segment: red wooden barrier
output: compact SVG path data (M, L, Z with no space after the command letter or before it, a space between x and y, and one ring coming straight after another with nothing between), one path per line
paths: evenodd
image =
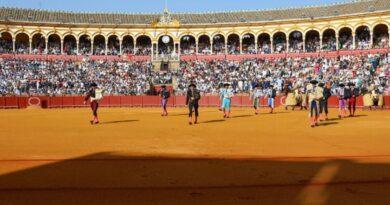
M28 101L28 97L22 96L24 97L19 97L18 104L18 108L27 108L28 104L27 99Z
M5 98L4 97L0 97L0 108L5 108Z
M181 107L185 106L186 101L186 97L184 96L174 96L175 106Z
M329 98L328 102L328 106L331 107L338 107L338 102L339 104L337 97L333 96Z
M74 99L73 96L63 96L62 99L62 107L75 107Z
M104 107L110 107L110 97L108 96L106 96L100 101L99 106Z
M121 107L121 97L119 96L109 96L109 101L110 107Z
M138 107L142 107L143 105L143 96L131 96L132 98L132 105Z
M221 104L221 102L219 96L207 96L209 99L209 106L215 106L219 107Z
M363 107L363 98L362 97L358 97L356 101L356 106L359 107Z
M160 97L158 96L141 96L143 100L142 102L142 106L145 107L150 107L159 106L161 102L160 101Z
M390 108L390 96L384 96L384 105L386 108Z
M234 96L231 101L231 105L236 107L240 107L242 104L242 96Z
M176 106L175 105L175 96L173 96L169 98L167 104L167 106L172 107Z
M40 104L42 108L50 108L50 100L49 98L51 97L45 96L40 96L38 97L40 100ZM28 106L29 106L31 102L30 103L30 98L28 98Z
M16 97L5 97L5 108L17 108L19 107L18 103L18 99L20 98Z
M61 108L63 107L63 103L62 102L63 98L61 97L49 97L48 100L48 108Z
M0 108L25 108L29 106L29 104L34 105L39 105L39 101L42 108L55 108L78 107L90 106L83 104L84 100L84 96L60 96L50 97L46 96L28 97L20 96L22 97L0 97ZM161 105L161 100L159 96L105 96L103 100L100 102L100 106L105 107L157 107ZM232 98L232 106L239 107L252 107L252 102L248 96L236 96ZM210 106L220 106L219 96L201 96L200 105L205 107ZM186 96L172 96L168 101L168 106L185 106ZM275 98L275 106L283 106L285 102L285 96L279 96ZM333 96L329 99L329 107L338 107L338 101L337 97ZM390 108L390 96L384 96L384 104L385 108ZM357 107L363 107L363 100L361 96L357 100ZM263 98L259 101L261 106L267 106L267 99Z
M202 96L200 100L199 101L199 105L202 106L206 107L209 106L209 96Z
M133 96L123 96L119 97L121 98L121 106L124 107L128 107L133 106L132 97Z
M84 97L82 96L73 96L74 107L83 107L88 105L84 105Z
M241 105L244 107L248 107L252 106L252 101L250 100L250 96L242 96L241 101Z

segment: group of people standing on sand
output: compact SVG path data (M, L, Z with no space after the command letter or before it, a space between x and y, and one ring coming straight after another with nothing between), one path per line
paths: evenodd
M250 95L250 98L252 101L253 108L255 109L255 114L258 115L260 106L261 98L264 97L267 99L267 105L270 109L270 113L272 114L275 107L275 98L277 94L277 92L273 85L272 84L264 91L261 90L259 85L255 85L253 90Z
M312 80L305 86L301 86L297 84L292 87L292 84L287 82L284 89L284 95L286 96L285 107L286 111L291 106L293 111L296 106L300 106L301 110L304 109L309 110L310 121L311 127L317 126L319 121L328 120L328 100L333 95L337 97L338 101L338 118L352 117L355 117L357 98L361 95L363 95L363 101L364 107L368 107L371 109L372 105L376 107L383 105L383 96L379 95L377 91L372 87L367 90L357 87L354 82L343 83L341 82L337 84L337 88L332 92L331 86L332 86L331 82L320 82L316 80ZM346 113L348 109L349 115Z
M188 116L189 118L189 123L190 125L199 123L198 122L199 110L199 100L201 99L201 95L199 90L197 89L195 84L191 83L188 88L186 98L186 106L188 106L189 112ZM162 112L161 116L168 116L167 106L168 100L170 97L170 93L166 86L162 84L159 94L161 101Z
M364 92L352 82L345 83L338 83L337 87L332 93L331 83L314 80L312 80L301 86L297 84L293 84L287 81L284 86L283 93L286 97L285 104L286 111L291 106L293 111L297 105L301 110L305 109L309 111L310 127L318 126L320 121L328 120L328 100L333 95L337 96L338 102L338 117L343 118L347 116L347 108L349 112L349 117L355 117L357 97L363 94L364 105L369 107L374 106L380 106L383 101L383 96L379 95L374 88L370 88ZM275 99L277 91L272 84L266 89L262 89L258 86L254 86L250 94L250 98L256 115L258 115L261 104L261 98L267 99L267 104L272 114L275 107ZM186 95L186 105L188 108L188 121L190 125L198 123L199 111L199 102L201 95L195 84L191 83L188 88ZM93 119L89 122L92 124L98 124L99 122L97 111L99 106L99 102L103 99L103 91L98 88L97 84L92 83L88 92L85 98L85 105L89 100L93 115ZM232 101L234 95L234 91L231 84L225 82L220 89L219 95L221 104L219 110L223 112L223 118L230 118ZM168 116L167 106L170 96L170 92L164 84L159 93L161 99L162 117Z

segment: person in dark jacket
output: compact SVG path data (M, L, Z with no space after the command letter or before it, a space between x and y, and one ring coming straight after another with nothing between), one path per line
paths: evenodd
M357 98L360 94L360 89L356 87L354 83L350 83L348 84L350 88L349 89L350 94L349 95L348 104L349 116L351 117L355 116L356 106L356 100Z
M168 100L170 97L170 93L168 89L167 89L165 85L163 85L162 84L160 93L161 101L161 105L163 110L161 116L168 116L167 107Z
M199 101L201 97L200 94L199 90L196 89L196 85L192 83L192 84L189 85L189 88L187 92L186 103L189 109L189 123L190 125L194 124L192 123L197 124L198 120L199 112L198 110L199 106ZM195 112L195 119L193 122L193 112Z
M329 82L325 87L325 84L322 82L318 84L318 86L323 88L323 97L320 99L319 104L320 121L324 120L328 120L328 100L331 96L331 91Z

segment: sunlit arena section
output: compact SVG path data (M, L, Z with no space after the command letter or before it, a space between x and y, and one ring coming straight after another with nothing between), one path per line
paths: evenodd
M160 13L79 12L75 3L75 11L61 11L20 7L16 0L12 7L0 5L0 205L62 205L85 204L114 205L119 204L152 205L200 204L209 205L263 204L282 205L390 205L390 30L390 2L386 0L356 0L322 5L275 9L254 10L252 5L245 11L171 13L171 5L166 2Z

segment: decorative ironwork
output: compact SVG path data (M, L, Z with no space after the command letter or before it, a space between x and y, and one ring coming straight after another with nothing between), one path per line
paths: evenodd
M178 27L180 26L180 22L172 17L167 7L165 7L164 11L161 17L157 20L152 22L152 27Z

